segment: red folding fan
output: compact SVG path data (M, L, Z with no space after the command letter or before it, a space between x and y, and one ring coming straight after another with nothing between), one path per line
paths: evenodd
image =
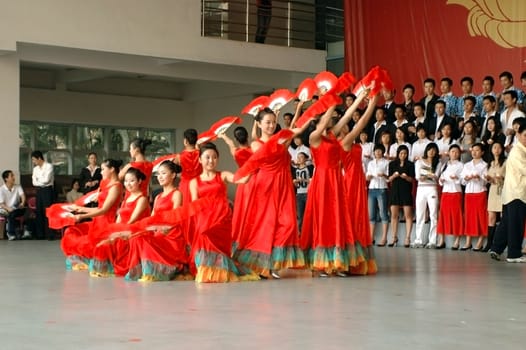
M256 116L260 110L268 106L270 99L268 96L259 96L253 100L247 105L242 109L241 114L249 114L253 116Z

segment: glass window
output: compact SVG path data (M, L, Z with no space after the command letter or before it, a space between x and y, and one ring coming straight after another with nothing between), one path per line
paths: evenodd
M47 161L53 165L54 170L54 174L59 175L67 175L72 173L72 161L71 154L67 151L49 151L44 154Z
M56 175L78 175L81 169L87 165L87 154L92 151L97 153L99 162L107 158L120 159L125 162L129 162L129 144L135 138L140 137L151 139L152 143L147 150L148 159L153 159L158 156L174 152L175 130L157 129L127 128L62 124L47 124L40 122L25 121L20 123L19 137L20 141L20 152L19 161L21 174L31 174L33 168L30 155L33 150L43 151L45 158L54 166Z
M128 152L130 143L133 139L139 137L139 130L135 129L128 129L112 128L110 135L110 150L111 152L115 151L120 152Z
M42 124L36 124L36 140L35 149L41 150L58 149L67 149L70 143L69 137L69 133L70 127L66 125Z
M105 132L104 128L100 127L84 126L76 126L76 141L74 147L75 150L85 151L87 155L87 153L92 152L97 152L104 149L105 136Z
M19 147L24 148L31 148L31 146L33 138L33 125L29 124L22 123L20 124L19 139Z
M173 132L162 130L145 130L144 135L144 139L150 139L153 143L147 148L147 152L148 158L153 159L160 155L168 154L173 152L174 148Z

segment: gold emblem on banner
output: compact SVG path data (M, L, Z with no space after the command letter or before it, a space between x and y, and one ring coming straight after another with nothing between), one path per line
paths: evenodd
M526 47L526 0L448 0L447 5L454 4L463 6L469 10L467 22L469 32L471 36L484 36L492 40L501 47L508 48L517 48Z

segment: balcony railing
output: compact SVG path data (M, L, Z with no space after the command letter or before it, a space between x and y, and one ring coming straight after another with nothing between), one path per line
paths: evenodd
M332 7L325 1L316 0L295 1L273 0L232 0L228 1L214 0L202 0L202 36L249 42L256 42L284 46L326 50L327 42L343 41L343 12L340 8Z

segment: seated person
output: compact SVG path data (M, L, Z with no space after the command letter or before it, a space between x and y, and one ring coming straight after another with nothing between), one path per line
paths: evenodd
M80 183L79 179L73 179L72 182L71 189L70 191L66 193L66 201L69 203L75 203L76 200L83 196L83 192L79 192L80 188Z
M26 211L25 204L26 206L26 198L23 190L21 186L15 183L15 177L13 171L7 170L2 173L2 178L5 184L0 187L0 215L5 216L7 220L7 236L10 241L17 239L16 228L16 218L20 217L25 215ZM28 230L24 230L23 238L30 238L31 236Z

